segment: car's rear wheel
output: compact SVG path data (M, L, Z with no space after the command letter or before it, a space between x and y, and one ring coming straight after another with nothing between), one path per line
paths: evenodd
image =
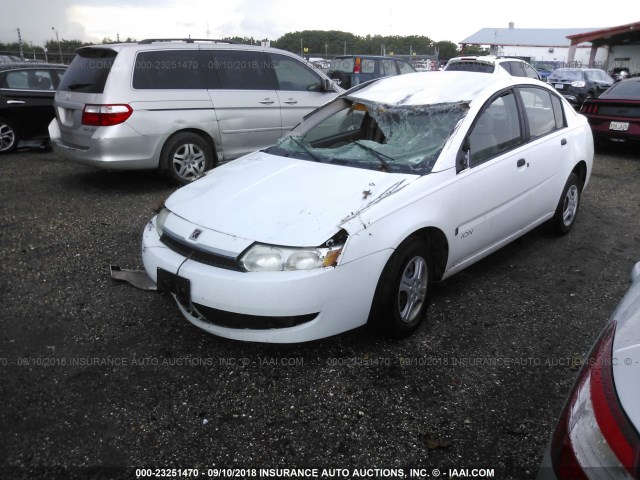
M0 118L0 154L7 153L14 151L17 147L19 142L19 136L14 126L10 122Z
M556 209L555 216L551 219L550 224L555 233L562 235L566 234L573 228L580 204L580 198L582 187L582 182L576 174L572 173L569 177L566 183Z
M384 269L377 286L370 316L370 324L387 334L397 338L403 338L415 331L425 317L433 280L433 263L429 244L425 239L415 236L404 241L392 255Z
M170 179L180 184L186 184L194 180L207 171L215 166L213 151L208 142L201 136L195 133L189 132L182 132L173 136L166 142L161 155L161 168Z

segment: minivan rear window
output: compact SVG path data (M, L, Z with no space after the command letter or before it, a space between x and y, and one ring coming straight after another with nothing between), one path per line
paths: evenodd
M79 49L76 56L68 68L59 86L59 90L64 91L70 91L88 93L103 93L105 84L114 61L117 55L116 51L106 48L93 48L89 47Z

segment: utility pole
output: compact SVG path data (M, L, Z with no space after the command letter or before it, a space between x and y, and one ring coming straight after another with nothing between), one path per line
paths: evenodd
M21 60L24 61L25 61L22 43L20 28L17 28L18 37L19 43L19 55Z
M55 32L58 45L60 59L60 63L63 64L63 59L62 55L61 46L59 39L58 33L54 26L50 28Z

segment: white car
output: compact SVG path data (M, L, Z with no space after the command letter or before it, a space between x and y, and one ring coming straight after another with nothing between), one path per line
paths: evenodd
M594 345L579 374L544 456L538 476L538 480L551 479L636 479L640 478L640 394L640 294L640 262L638 262L631 273L633 284L619 305Z
M433 282L451 276L548 220L560 234L568 232L574 224L582 190L588 183L592 169L593 141L589 124L554 89L536 80L476 73L446 72L417 73L381 79L354 88L311 114L275 145L235 160L174 193L144 231L142 256L146 271L161 291L172 292L184 317L210 333L235 339L264 342L301 342L334 335L372 322L393 336L405 336L415 330L424 317Z
M505 74L520 77L532 78L541 80L542 78L535 68L528 63L521 59L516 57L506 57L487 55L485 56L467 56L451 58L447 63L444 70L451 71L464 71L490 73L501 75Z

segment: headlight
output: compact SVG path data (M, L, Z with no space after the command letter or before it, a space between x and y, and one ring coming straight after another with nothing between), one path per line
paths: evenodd
M160 238L163 234L164 222L165 224L166 219L170 213L170 211L166 208L164 208L157 214L155 222L156 230Z
M240 259L242 266L248 271L254 272L265 271L278 271L309 270L317 268L335 266L339 255L342 249L342 246L330 248L292 248L266 245L262 244L254 244Z
M348 234L342 229L340 232L319 247L301 248L276 246L256 243L247 250L240 258L240 262L246 271L254 272L265 271L284 271L309 270L319 268L336 266Z
M585 81L575 81L570 84L574 87L582 88L585 87L586 84Z

